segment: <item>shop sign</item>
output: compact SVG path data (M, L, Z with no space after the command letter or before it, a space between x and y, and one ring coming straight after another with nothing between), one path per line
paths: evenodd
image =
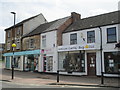
M89 50L96 49L95 46L95 44L87 44L85 45L75 45L63 46L59 46L58 49L59 53L61 51L68 51L81 50Z
M44 49L44 53L46 54L50 54L53 53L53 49L51 48L46 48L48 49Z

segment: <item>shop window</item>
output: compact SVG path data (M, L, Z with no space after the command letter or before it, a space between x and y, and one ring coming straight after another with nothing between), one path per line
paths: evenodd
M104 54L105 68L105 72L108 73L116 73L120 72L120 52L119 51L117 52L105 52Z
M95 31L88 31L87 34L87 43L95 43Z
M47 56L47 71L53 71L53 56Z
M113 43L117 42L116 33L116 27L111 27L113 28L107 28L107 43Z
M20 70L20 57L15 57L14 66L15 68L19 68Z
M43 35L42 38L42 48L45 48L46 46L46 35Z
M46 59L46 54L44 54L43 59L43 71L46 72L46 67L47 69L46 64L47 60Z
M62 70L69 72L85 72L85 56L84 52L78 51L74 51L70 52L65 52L59 53L59 69Z
M27 55L26 57L25 55L24 64L24 70L27 71L38 71L38 59L39 55Z
M77 33L73 33L75 34L70 34L70 44L72 45L73 44L77 44Z
M10 67L10 63L11 65L10 61L10 57L8 55L6 58L6 66L5 66L8 70Z

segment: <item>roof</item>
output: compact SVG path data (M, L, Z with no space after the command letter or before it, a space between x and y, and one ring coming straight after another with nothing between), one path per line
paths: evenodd
M95 16L86 18L80 19L69 26L63 33L70 32L78 30L89 29L89 28L93 28L101 26L111 25L120 23L120 19L117 18L120 17L120 11L116 11L114 12L108 13Z
M43 14L40 14L36 15L32 17L26 19L16 24L15 27L22 25L23 23L28 21L40 15L41 15ZM14 27L15 26L12 26L6 29L5 30L5 31L10 29Z
M23 36L23 37L27 37L40 34L41 33L48 28L54 23L57 21L53 21L51 22L50 22L42 24L35 29L29 33Z
M69 16L64 18L59 19L46 23L42 24L35 29L29 33L23 36L23 37L27 37L35 35L40 35L38 34L48 32L52 30L57 30L59 27L60 26L68 19L71 17Z
M65 20L67 20L71 17L70 16L66 17L56 20L57 21L48 28L43 32L46 32L57 29L58 28L64 23L67 21Z

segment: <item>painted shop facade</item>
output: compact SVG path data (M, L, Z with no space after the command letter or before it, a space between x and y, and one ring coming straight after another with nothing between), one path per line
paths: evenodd
M117 18L119 14L117 13L119 12L113 12L111 13L100 15L93 17L81 19L74 23L66 29L63 33L63 44L62 46L58 46L58 56L59 68L61 74L78 75L100 76L102 71L103 73L104 71L104 76L113 76L118 77L118 73L120 72L120 22ZM101 48L102 45L102 50ZM102 57L102 62L101 60Z

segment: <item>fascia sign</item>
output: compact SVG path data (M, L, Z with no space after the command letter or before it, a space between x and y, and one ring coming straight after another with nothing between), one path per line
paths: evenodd
M64 51L68 51L81 50L89 50L98 49L94 47L96 47L95 44L87 44L85 45L75 45L63 46L59 46L58 48L58 52Z

